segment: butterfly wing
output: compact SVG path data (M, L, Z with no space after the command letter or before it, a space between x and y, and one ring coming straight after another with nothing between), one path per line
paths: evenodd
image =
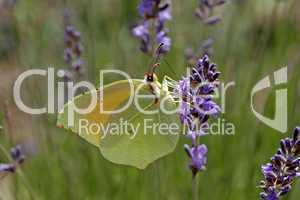
M160 110L156 113L150 115L139 112L135 106L131 106L126 112L112 116L109 120L111 124L118 123L121 118L123 122L128 122L128 126L122 134L114 135L116 134L109 134L100 141L100 149L103 156L107 159L114 163L133 166L142 169L146 168L152 162L172 152L175 148L177 144L179 136L179 124L177 115L167 115ZM150 102L140 102L144 105L144 109L148 111L157 109L158 104L146 104ZM167 97L167 101L164 101L169 110L173 110L177 108L172 99ZM171 123L173 128L177 125L177 130L172 130L173 134L172 135L169 129Z
M80 125L80 120L87 120L84 122L88 122L88 124L98 124L104 126L107 122L109 118L110 114L105 114L100 112L100 103L102 104L102 108L106 111L110 111L114 110L118 107L130 97L130 85L128 80L121 80L105 86L101 89L96 91L91 91L85 94L80 95L76 97L72 100L66 104L58 116L57 126L60 127L71 130L72 132L77 134L91 144L99 147L100 139L102 134L100 129L94 125L94 127L90 126L90 130L86 128L82 128L85 124ZM75 112L74 115L74 126L70 127L68 124L68 112L69 106L73 103L78 107L82 109L87 108L91 101L91 93L97 93L98 100L96 106L90 113L82 115ZM144 81L140 80L132 80L134 87L141 84ZM103 101L101 103L100 101L100 93L103 97Z
M168 110L172 110L176 109L176 105L167 91L161 91L159 102L155 101L156 96L147 84L142 80L134 80L134 96L141 95L153 96L153 98L138 98L138 102L133 101L125 111L114 114L104 114L99 112L100 106L100 102L98 102L96 107L91 113L84 115L75 114L75 125L71 130L76 133L79 133L78 120L85 119L91 124L95 123L102 124L104 129L95 133L94 131L81 131L80 136L90 143L99 147L102 154L106 159L114 163L132 166L142 169L146 168L152 162L172 152L175 148L177 144L179 136L179 123L177 115L168 115L158 108L163 107ZM106 110L116 110L123 106L127 102L131 94L128 81L121 81L108 85L103 88L103 108ZM86 107L90 101L90 94L85 94L77 97L73 100L76 105ZM66 127L67 117L66 112L61 112L58 125L62 125ZM158 111L153 114L146 114L140 110L149 111ZM172 133L167 130L171 124L174 129ZM64 110L66 110L69 104L67 104ZM163 134L160 127L163 126ZM136 108L138 103L140 109ZM176 131L176 126L178 126Z

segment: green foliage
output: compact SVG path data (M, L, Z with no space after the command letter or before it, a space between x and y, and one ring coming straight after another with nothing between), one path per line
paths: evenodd
M289 72L288 92L289 98L289 133L300 123L299 82L300 73L299 66L300 30L299 1L295 0L286 1L268 0L273 4L266 4L261 0L233 0L218 11L224 16L222 23L213 28L202 25L194 16L195 1L173 1L173 12L174 18L170 24L170 34L173 40L173 48L158 70L157 74L180 78L185 71L184 50L188 45L195 49L210 35L215 37L213 61L217 63L222 74L221 78L224 82L235 81L237 85L227 91L225 119L236 125L236 134L232 136L204 136L202 142L209 146L207 171L200 175L199 191L201 199L224 200L241 200L258 199L259 190L257 186L261 177L260 166L268 161L268 158L276 152L279 140L287 136L281 134L259 122L252 113L250 107L250 93L254 85L265 76L288 64ZM63 130L55 127L56 116L49 115L35 125L38 130L37 139L38 143L37 153L24 164L22 170L25 177L13 176L12 189L15 199L30 199L30 194L37 199L102 199L162 200L166 199L173 200L191 199L191 179L187 164L187 158L182 147L186 140L183 136L173 153L142 171L113 164L105 160L99 153L99 149L92 146ZM129 72L134 77L142 77L151 58L142 55L138 50L138 43L131 37L129 28L135 21L137 1L110 0L64 1L55 0L47 1L29 0L27 1L17 1L14 17L18 40L15 48L16 66L22 70L28 68L47 67L51 64L58 68L63 68L63 28L62 17L64 5L72 10L72 19L77 28L81 30L85 49L84 57L87 64L87 72L90 80L97 84L99 80L98 70L115 68ZM256 99L256 103L267 116L273 114L272 106L267 106L272 91L266 91L266 99ZM29 94L34 100L46 95L39 84ZM300 197L299 182L285 199L296 200ZM112 78L105 80L106 84L112 82Z

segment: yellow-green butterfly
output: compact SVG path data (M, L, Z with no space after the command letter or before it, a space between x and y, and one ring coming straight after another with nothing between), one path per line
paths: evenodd
M179 122L176 114L166 114L161 108L169 111L176 110L176 104L166 86L167 77L164 78L163 84L159 83L154 71L157 64L146 74L144 79L121 80L107 85L96 91L92 91L76 97L65 105L63 109L59 114L57 123L58 127L63 127L77 134L91 144L99 148L102 155L108 160L114 163L132 166L143 169L156 160L170 153L175 149L179 136ZM88 106L93 92L97 92L97 96L101 94L103 98L97 101L96 107L88 114L81 114L75 113L74 118L74 127L68 127L68 107L73 103L79 107L84 108ZM145 114L138 109L134 101L127 109L120 113L108 114L99 111L102 105L102 110L111 111L117 110L125 104L131 96L131 90L129 82L133 84L134 95L152 95L152 99L146 98L142 98L138 103L140 108L148 112L153 112L153 114ZM119 124L123 122L127 123L126 130L112 130L112 124ZM80 120L93 126L79 130L80 126ZM172 125L170 132L168 125ZM164 129L162 134L162 125ZM95 124L99 124L98 128ZM109 129L109 134L106 133Z

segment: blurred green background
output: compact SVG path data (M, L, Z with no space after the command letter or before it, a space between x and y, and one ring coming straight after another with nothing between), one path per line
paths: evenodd
M190 141L182 137L174 153L156 162L143 171L128 167L115 165L107 161L100 155L99 150L74 135L55 127L57 115L29 116L18 110L14 104L12 96L12 85L18 74L27 69L54 67L58 69L67 68L63 59L64 40L63 13L65 8L70 9L72 23L82 34L82 40L85 50L83 57L86 63L87 79L96 84L99 82L98 70L115 68L129 72L132 77L142 78L151 59L139 52L137 41L131 36L129 27L135 24L139 18L136 9L138 0L64 0L34 0L18 1L0 0L0 127L0 141L1 147L0 162L8 162L6 154L13 145L20 143L24 144L30 156L18 172L0 180L0 199L128 199L139 200L166 199L173 200L192 199L191 174L187 166L188 160L182 145ZM164 58L169 64L164 61L158 71L160 75L168 75L178 80L185 72L186 64L184 53L185 48L190 47L196 50L209 35L215 38L213 59L222 73L221 80L225 82L236 81L236 86L228 90L226 101L226 113L222 117L236 125L236 134L232 136L206 136L201 141L209 146L208 169L200 175L199 191L201 200L240 200L259 199L259 190L257 186L262 178L260 167L277 151L280 139L291 135L293 128L300 124L299 80L300 70L300 2L296 0L232 0L224 6L217 9L216 13L222 16L222 22L215 26L204 26L193 14L198 1L176 1L172 0L173 19L168 25L173 42L172 51ZM261 79L287 64L289 72L288 91L288 133L282 134L259 122L251 111L250 104L250 96L253 86ZM33 105L46 105L47 94L45 78L36 78L27 82L23 92L24 100ZM274 87L259 94L255 99L255 108L270 117L274 114L275 90L279 87ZM293 200L300 199L299 181L284 199ZM113 78L104 80L110 82Z

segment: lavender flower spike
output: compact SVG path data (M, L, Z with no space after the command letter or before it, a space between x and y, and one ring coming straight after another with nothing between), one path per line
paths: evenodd
M218 79L220 73L216 70L216 66L210 63L209 58L206 54L203 58L199 59L196 67L192 69L192 73L188 76L179 81L177 88L176 87L174 91L181 102L181 108L179 109L179 113L180 117L185 124L189 126L188 129L193 129L191 122L197 119L203 124L207 121L209 116L215 116L219 113L220 109L218 105L212 100L213 95L219 84Z
M64 14L64 19L65 27L64 36L65 44L64 55L63 55L65 63L68 65L68 69L59 70L59 72L65 80L66 81L73 81L80 77L84 74L84 63L82 58L83 48L82 44L81 43L81 34L70 22L70 14L68 10L66 10Z
M152 53L156 46L163 44L160 54L165 54L169 52L171 47L171 40L168 34L168 29L165 28L165 22L172 19L170 8L170 4L166 3L162 3L162 0L141 0L141 1L138 7L138 11L142 18L141 22L131 30L133 36L140 40L140 50L144 53ZM151 38L150 31L151 28L155 29L155 38ZM150 24L154 24L154 27L151 27Z
M208 56L206 55L199 59L196 65L192 70L190 74L180 80L174 90L174 98L179 98L180 105L178 113L182 123L187 129L186 133L192 142L192 146L185 145L185 149L190 159L190 168L194 176L196 176L198 172L204 170L207 162L207 153L208 151L206 146L198 144L198 139L202 136L206 135L209 127L208 121L210 117L214 117L218 115L220 111L220 107L214 102L212 98L219 83L218 78L220 74L216 69L216 65L211 63Z
M281 197L288 193L292 189L292 184L300 175L300 129L298 126L294 131L293 138L288 138L281 140L280 147L275 155L271 159L270 163L262 166L262 172L264 176L264 180L260 182L260 187L265 191L260 194L261 199L266 200L277 200Z

